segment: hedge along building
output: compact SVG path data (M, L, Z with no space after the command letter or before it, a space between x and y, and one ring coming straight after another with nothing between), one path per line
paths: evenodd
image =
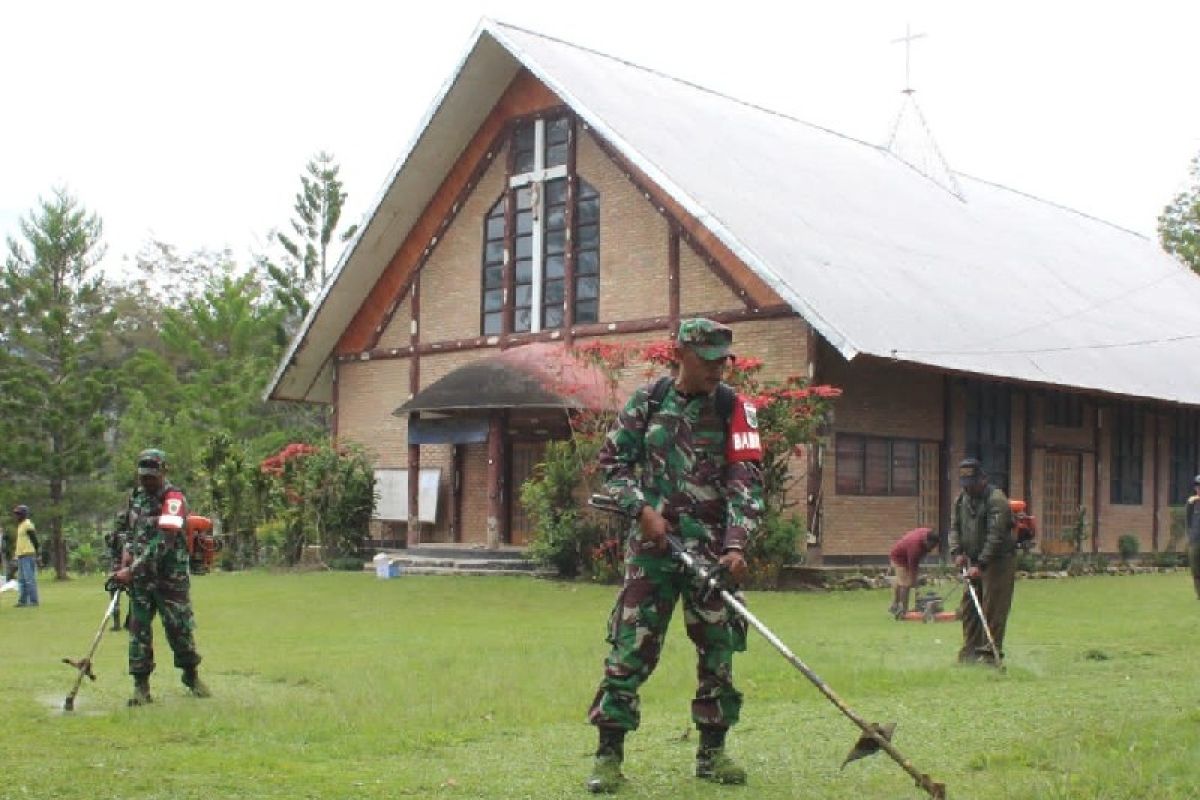
M888 149L869 145L562 41L486 20L295 338L266 393L273 399L333 404L336 438L368 445L380 468L409 468L408 507L416 512L417 466L438 468L439 511L432 525L408 525L408 543L523 544L529 532L513 496L548 438L565 433L562 407L581 403L550 390L562 346L585 341L665 340L680 317L703 314L732 324L738 353L764 359L768 378L801 373L844 389L829 442L810 450L800 466L812 539L826 557L881 556L899 533L920 523L947 527L955 463L968 454L980 457L1000 485L1028 502L1051 540L1085 518L1084 550L1114 552L1121 535L1136 534L1144 550L1168 545L1171 503L1181 503L1200 464L1200 380L1189 354L1200 340L1200 280L1141 236L1071 210L968 176L920 171ZM487 375L523 390L506 396ZM529 343L541 343L539 356L516 356Z

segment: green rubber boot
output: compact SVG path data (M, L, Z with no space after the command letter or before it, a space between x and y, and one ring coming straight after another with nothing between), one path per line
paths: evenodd
M128 707L135 707L147 705L152 703L153 699L150 693L149 681L149 677L139 675L134 677L135 682L133 695L127 702Z
M614 754L602 754L595 757L592 770L587 781L588 792L599 794L611 794L617 792L625 779L621 771L621 760Z
M726 753L724 748L707 751L697 756L696 776L716 783L732 785L743 785L746 781L746 772Z
M725 742L726 728L701 727L701 739L696 758L696 777L721 784L740 785L746 782L746 771L734 761L725 750Z
M599 728L600 742L594 760L592 769L586 784L589 792L599 794L616 793L625 779L622 772L624 730L611 728Z
M211 692L203 681L199 677L196 668L184 669L181 679L183 683L194 697L201 698L207 698L211 696Z

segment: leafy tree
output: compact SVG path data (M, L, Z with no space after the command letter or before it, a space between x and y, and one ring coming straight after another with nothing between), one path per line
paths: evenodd
M67 559L63 535L63 516L70 510L65 491L69 483L76 501L86 495L73 490L91 485L109 458L105 441L115 389L114 376L103 360L103 333L112 318L102 278L94 268L103 253L101 219L87 211L63 189L56 190L50 200L43 199L19 224L24 243L9 236L7 257L0 287L0 316L6 321L0 340L0 457L20 483L42 486L45 505L41 515L49 531L49 548L57 577L66 578Z
M235 567L251 566L257 562L257 525L265 517L269 496L269 483L254 460L248 456L245 448L225 432L220 432L211 437L201 456L201 463L206 478L205 483L214 514L221 523L222 533L228 537L227 557Z
M284 311L273 301L255 269L242 275L226 253L198 253L184 261L196 268L197 282L190 287L173 288L175 305L162 309L154 342L142 343L121 369L128 397L121 417L116 447L121 464L131 464L139 449L157 445L169 454L172 478L187 491L194 510L213 515L231 539L230 558L239 566L256 562L255 528L261 517L262 482L256 471L258 461L287 441L324 438L323 418L307 409L263 401L261 394L283 349L277 335ZM156 279L161 270L174 271L181 259L161 249L154 260L144 265L148 278L139 288L131 289L143 306L153 305L145 296L169 282ZM117 481L129 485L125 473Z
M307 314L314 296L325 284L329 276L328 247L335 238L342 243L349 241L357 231L357 224L336 233L347 194L343 190L338 174L340 169L330 154L322 151L311 158L301 179L301 190L296 194L294 208L295 216L290 222L294 235L276 232L274 237L284 252L280 263L264 258L264 265L274 285L275 297L295 321Z
M1158 232L1164 249L1173 254L1195 271L1200 273L1200 155L1197 155L1190 164L1189 171L1191 185L1173 199L1160 216L1158 220Z

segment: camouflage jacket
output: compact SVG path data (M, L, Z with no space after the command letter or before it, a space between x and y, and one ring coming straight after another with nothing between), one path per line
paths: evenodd
M726 456L726 427L715 406L714 396L684 396L671 386L651 417L649 400L651 385L638 388L620 413L597 458L606 478L607 488L627 513L634 517L647 504L663 515L672 533L707 543L717 553L729 548L745 548L749 537L755 533L763 513L761 465L754 461L729 461Z
M1194 494L1187 498L1186 511L1186 527L1190 546L1200 545L1200 495Z
M1015 552L1015 542L1012 530L1011 513L1006 495L999 489L989 484L981 498L975 498L963 490L954 503L949 541L951 554L966 554L973 563L985 568L989 562L1010 556Z
M185 498L181 490L166 482L157 494L150 494L139 486L130 495L124 539L125 549L131 559L130 567L135 583L146 583L160 575L187 569L189 563L184 525L188 514Z

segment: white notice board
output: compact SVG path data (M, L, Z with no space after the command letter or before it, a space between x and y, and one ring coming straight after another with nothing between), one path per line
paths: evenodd
M373 518L382 520L408 522L408 469L375 469L375 475L378 497ZM432 524L436 522L438 491L441 470L437 468L420 468L419 475L418 518L420 522Z

